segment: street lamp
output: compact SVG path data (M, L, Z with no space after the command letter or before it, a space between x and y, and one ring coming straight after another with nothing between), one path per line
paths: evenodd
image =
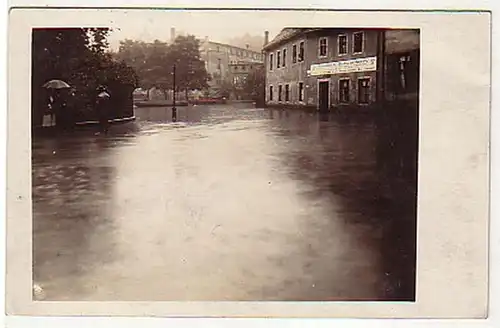
M176 100L176 66L174 63L173 68L173 98L172 117L172 121L175 122L177 121L177 117Z

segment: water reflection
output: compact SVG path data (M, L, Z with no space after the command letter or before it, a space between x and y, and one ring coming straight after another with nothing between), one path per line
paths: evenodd
M110 136L104 137L83 131L68 138L36 138L33 149L34 247L34 278L44 286L48 299L99 300L388 300L414 299L415 235L415 188L409 188L407 182L387 175L380 164L381 125L371 120L343 122L329 115L318 115L300 111L255 109L242 106L199 106L178 109L178 123L171 124L168 109L142 108L137 111L138 122L113 128Z

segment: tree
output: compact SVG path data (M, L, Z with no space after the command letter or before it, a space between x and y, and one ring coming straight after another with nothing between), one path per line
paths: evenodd
M156 39L153 43L147 43L139 41L125 40L120 43L120 47L116 57L134 68L139 76L140 86L148 89L154 86L160 88L164 93L166 98L166 90L173 88L173 66L176 65L176 91L185 91L187 96L188 91L194 89L204 89L208 87L208 82L210 78L206 71L205 64L201 59L199 48L201 43L194 36L190 35L184 36L182 35L177 37L173 43L169 45Z
M265 71L264 66L259 66L250 72L243 84L243 89L246 94L259 105L265 101Z
M233 94L235 91L234 85L233 85L232 81L231 81L227 79L223 79L225 80L221 80L221 82L219 86L219 89L217 93L218 96L221 97L228 99L230 98L231 94Z
M41 87L45 82L52 79L60 79L67 82L76 89L75 103L80 107L84 107L93 103L93 97L98 84L111 84L118 88L130 89L138 83L135 74L130 67L115 61L107 51L108 44L107 37L110 30L106 28L49 28L47 29L34 29L32 36L32 105L33 123L39 123L43 114L44 102L46 91Z
M147 90L153 87L158 87L164 91L172 87L169 81L171 78L171 67L169 67L167 57L169 50L167 43L156 40L152 43L148 43L141 41L128 40L120 41L120 47L115 56L118 60L122 61L134 68L139 78L139 85Z
M196 89L200 90L208 87L209 75L206 70L204 61L201 60L200 49L200 42L192 35L185 36L179 36L175 39L174 43L169 46L168 61L172 65L176 64L176 91L183 90L186 92L186 100L187 96L188 90Z

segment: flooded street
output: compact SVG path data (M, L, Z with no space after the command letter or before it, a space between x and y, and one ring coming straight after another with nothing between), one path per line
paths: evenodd
M396 174L381 170L381 160L377 153L381 141L377 126L371 120L343 121L295 110L255 109L245 105L179 107L177 123L170 123L170 108L142 108L136 110L137 122L112 126L109 136L95 135L93 126L58 138L45 136L33 139L33 259L33 279L43 288L46 300L103 301L200 301L223 300L233 301L302 300L414 300L415 238L415 187Z

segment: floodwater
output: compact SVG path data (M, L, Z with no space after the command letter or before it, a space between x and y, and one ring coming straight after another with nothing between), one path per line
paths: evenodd
M304 300L415 300L415 186L394 173L380 170L380 156L376 156L380 141L377 125L368 120L346 122L295 110L274 110L225 105L178 108L178 123L170 123L171 111L165 108L141 108L136 111L137 122L112 126L109 136L95 135L94 127L56 137L35 137L33 144L33 280L43 288L44 300L101 301L202 301L225 300L233 301Z

